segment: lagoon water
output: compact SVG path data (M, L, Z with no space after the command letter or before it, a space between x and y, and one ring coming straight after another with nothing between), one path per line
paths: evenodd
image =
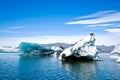
M58 57L49 56L43 57L20 57L19 54L11 53L0 53L0 80L120 80L120 63L117 63L113 60L109 58L109 53L101 53L100 56L103 60L104 61L60 61L59 62Z

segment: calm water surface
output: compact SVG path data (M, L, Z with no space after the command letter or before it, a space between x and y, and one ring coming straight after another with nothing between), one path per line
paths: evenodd
M68 62L63 61L59 61L58 58L58 57L49 56L43 57L21 57L17 54L9 53L0 53L0 80L120 80L120 63L117 63L113 60L109 58L109 53L104 53L100 54L100 57L104 60L102 61L89 61L85 62L77 61L66 61Z

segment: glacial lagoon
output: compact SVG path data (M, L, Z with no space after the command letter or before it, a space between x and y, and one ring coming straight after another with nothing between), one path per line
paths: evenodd
M111 53L100 53L99 55L102 60L103 61L60 61L57 56L53 56L35 57L20 57L18 53L0 53L0 80L120 80L120 63L115 63L117 62L109 58L110 54Z

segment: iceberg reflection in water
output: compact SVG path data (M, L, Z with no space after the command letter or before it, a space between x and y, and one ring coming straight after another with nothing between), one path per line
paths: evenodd
M62 61L63 68L65 69L70 76L74 77L78 80L78 79L83 80L95 80L96 78L96 67L97 65L95 61L94 62L92 61L85 62L87 61L79 62L70 62Z

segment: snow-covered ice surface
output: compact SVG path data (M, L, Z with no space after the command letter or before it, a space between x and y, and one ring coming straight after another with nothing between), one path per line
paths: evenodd
M74 57L79 58L83 57L91 60L100 60L100 59L97 55L99 52L95 45L95 40L96 40L94 36L95 36L94 33L90 33L90 34L81 40L80 40L73 45L67 48L60 54L59 58L60 60L64 60L68 58L69 57L73 56Z
M110 58L115 59L117 61L115 62L120 62L120 43L119 45L115 46L114 50L111 52L111 54Z

